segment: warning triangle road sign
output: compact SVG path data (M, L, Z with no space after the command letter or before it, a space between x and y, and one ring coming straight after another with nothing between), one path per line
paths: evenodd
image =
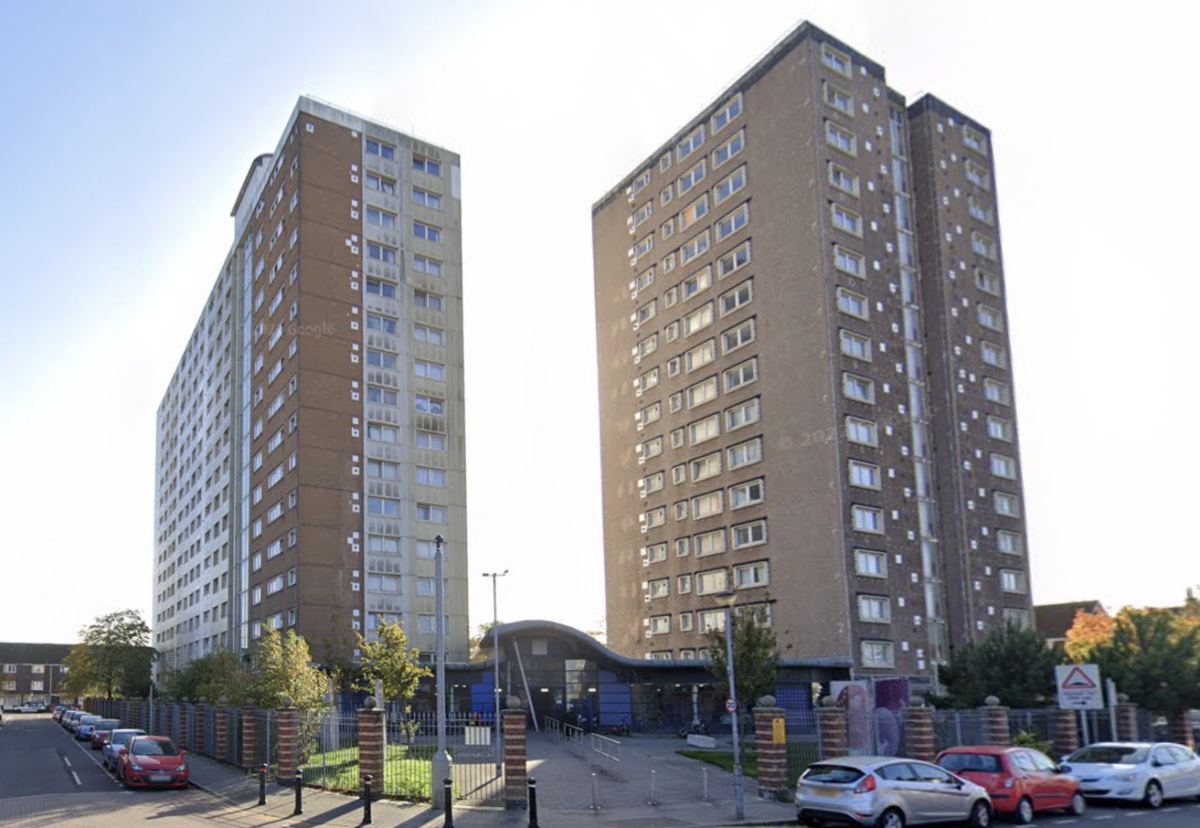
M1075 690L1090 689L1095 689L1097 686L1087 674L1077 666L1070 671L1062 681L1060 685L1063 689Z

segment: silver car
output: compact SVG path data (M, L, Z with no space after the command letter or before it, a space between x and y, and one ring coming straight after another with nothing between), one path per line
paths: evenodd
M797 818L802 825L817 826L827 822L883 828L902 828L906 825L965 821L974 828L988 828L992 820L992 806L985 788L927 762L893 757L851 756L822 761L807 768L798 780L795 799Z

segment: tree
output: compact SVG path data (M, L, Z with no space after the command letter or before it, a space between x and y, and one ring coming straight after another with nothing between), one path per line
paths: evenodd
M149 647L150 629L137 611L129 609L101 616L80 631L81 643L75 646L64 660L68 672L62 688L65 692L81 696L99 694L110 700L118 693L143 697L149 686L154 651Z
M483 655L478 653L484 640L489 640L490 645L490 631L494 625L492 621L477 625L476 633L468 638L468 651L472 660L483 660ZM505 622L499 620L496 624L503 625Z
M169 697L177 701L184 699L196 701L202 698L214 702L222 698L240 704L245 701L248 676L243 672L239 658L229 651L220 649L188 662L185 666L166 675L163 682L163 691Z
M368 641L362 634L358 633L358 647L361 653L362 679L355 685L356 689L373 692L376 679L382 679L384 698L379 700L381 704L385 701L405 702L414 695L421 678L432 675L429 669L421 665L419 649L409 647L406 633L398 622L388 622L381 619L375 630L375 639Z
M307 642L292 629L282 636L278 629L271 628L251 651L252 667L251 693L258 706L265 708L280 708L284 697L290 697L294 706L303 710L317 710L323 707L327 680L323 673L313 665ZM238 704L243 700L230 698L231 702Z
M1055 694L1054 667L1060 660L1058 651L1047 647L1037 630L1010 623L991 632L981 640L963 645L954 652L949 662L938 667L938 678L946 689L948 700L954 707L974 707L982 705L988 696L995 695L1010 707L1023 708L1042 705Z
M1200 619L1165 609L1154 608L1138 609L1126 607L1117 614L1110 639L1095 646L1089 656L1100 667L1101 675L1114 680L1119 690L1141 706L1155 712L1166 713L1200 707Z
M1095 612L1077 611L1072 626L1066 633L1065 651L1069 659L1075 663L1090 663L1093 650L1099 645L1110 641L1116 624L1116 619L1098 608Z
M778 654L776 636L771 628L761 623L762 617L757 609L746 608L732 612L732 630L736 692L739 698L747 701L740 706L745 710L755 705L760 697L774 690L777 682ZM728 695L727 641L724 629L712 628L707 633L709 662L708 669L715 679L714 683L722 694Z

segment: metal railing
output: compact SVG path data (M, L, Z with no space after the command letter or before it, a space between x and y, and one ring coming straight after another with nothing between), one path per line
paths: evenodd
M600 765L612 770L621 760L621 742L615 739L598 734L593 732L590 736L591 758L593 766Z

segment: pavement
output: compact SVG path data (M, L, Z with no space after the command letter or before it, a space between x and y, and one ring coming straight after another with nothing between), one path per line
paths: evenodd
M539 828L714 828L718 826L795 824L795 811L791 803L760 799L755 779L744 779L745 820L736 820L732 774L705 763L679 756L676 751L686 746L682 740L669 737L628 737L620 739L619 762L601 758L596 764L587 742L582 745L553 741L548 735L529 733L528 774L537 781ZM321 825L358 826L364 823L362 798L305 787L302 793L302 815L294 815L295 792L269 779L266 806L258 806L259 786L257 775L195 754L189 754L192 783L238 810L266 817L279 826ZM426 804L378 799L372 803L372 824L398 828L443 828L445 815ZM453 823L456 828L513 828L530 825L528 810L478 806L460 801L454 803Z

